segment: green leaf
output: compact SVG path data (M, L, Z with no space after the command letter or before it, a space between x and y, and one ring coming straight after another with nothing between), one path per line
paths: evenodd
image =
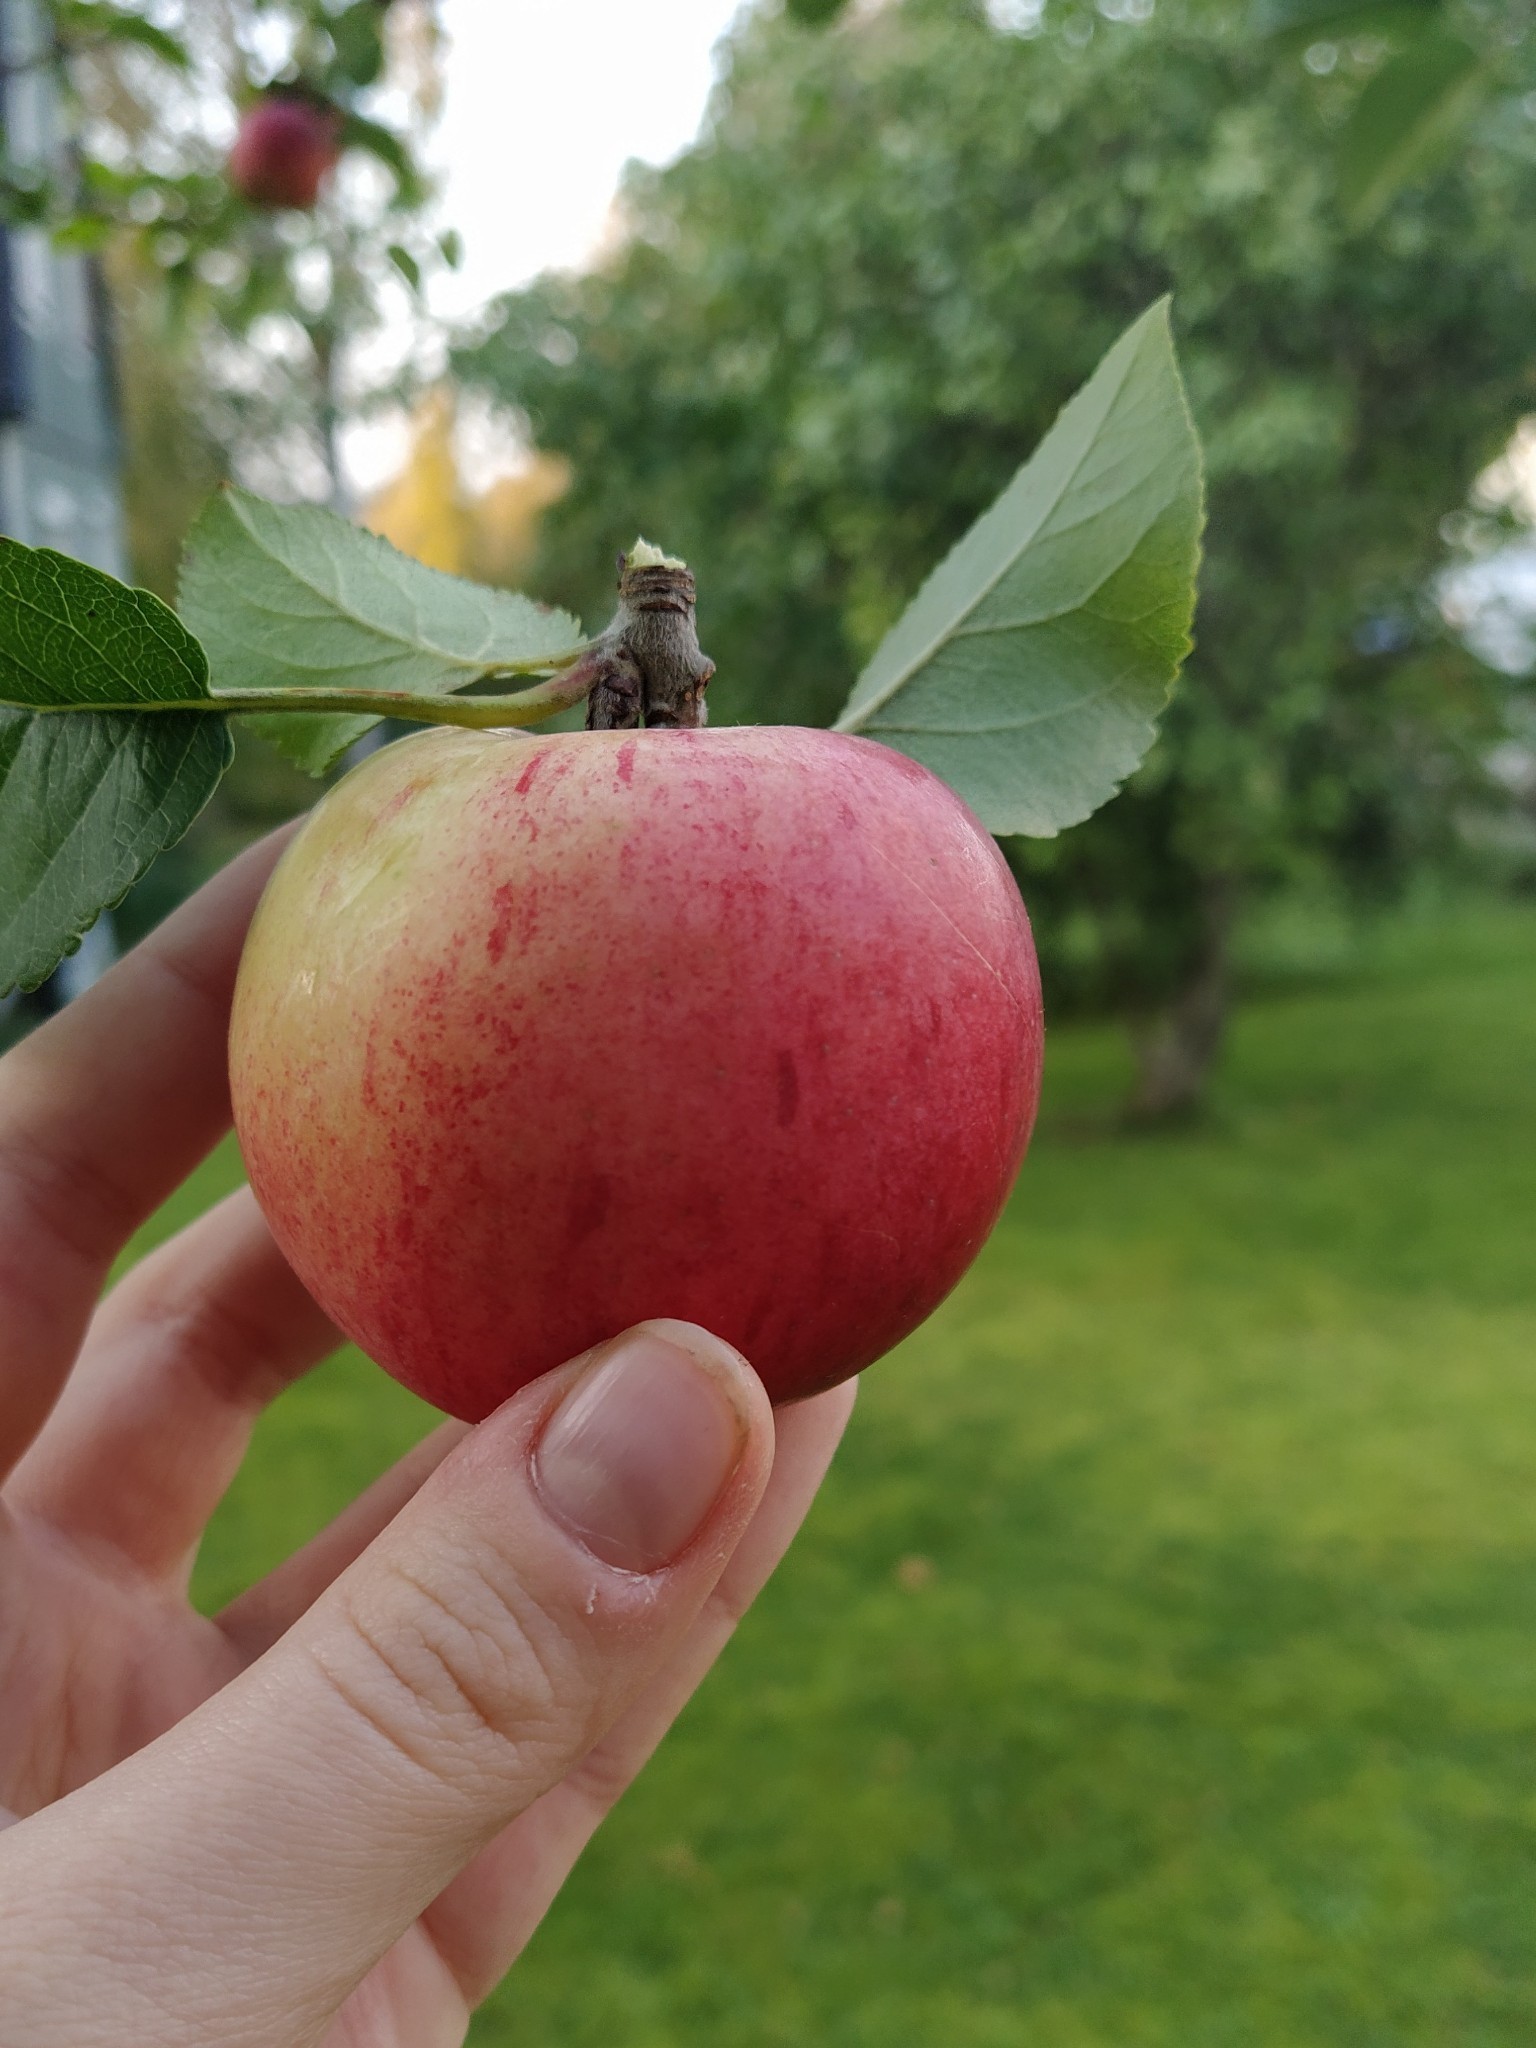
M1156 720L1189 647L1202 516L1200 454L1173 351L1167 299L1150 308L1115 344L1004 492L939 565L868 663L836 728L876 738L922 762L954 787L994 833L1048 837L1086 817L1108 799L1153 745Z
M1442 9L1443 0L1259 0L1252 13L1254 34L1290 49L1303 50L1318 41L1337 41L1366 35L1413 36L1432 24Z
M104 910L118 903L159 853L179 841L202 810L233 756L228 720L201 715L171 714L154 718L95 713L52 718L0 708L0 993L39 986Z
M1461 39L1432 26L1386 60L1365 85L1338 139L1337 171L1341 203L1354 226L1366 226L1408 178L1459 125L1486 88L1490 70L1485 59Z
M91 213L77 213L54 229L51 237L54 248L62 252L96 253L110 241L116 230L114 222L104 215Z
M413 291L419 292L422 280L420 266L412 252L400 244L390 244L387 250L388 258Z
M384 60L383 29L384 9L377 0L355 0L339 14L328 19L325 25L335 52L336 68L349 83L357 87L365 87L376 82L382 72Z
M51 181L31 168L5 165L0 167L0 220L10 226L28 226L45 222L53 209L57 195Z
M151 593L130 587L98 569L49 549L33 549L0 537L0 706L42 711L72 706L118 710L137 704L176 703L209 698L208 665L202 648L174 612Z
M506 670L553 666L568 660L583 638L576 619L516 594L471 584L406 558L381 538L317 506L277 506L232 488L213 498L193 527L182 569L179 604L183 616L207 650L215 689L307 687L384 689L443 695ZM285 714L248 720L311 774L320 774L379 720L371 716Z
M118 902L158 854L181 837L214 790L233 750L227 720L204 713L136 714L126 706L209 698L203 651L160 600L67 557L0 538L0 991L38 985L104 909Z
M133 12L107 4L107 0L55 0L52 11L55 28L62 40L129 42L147 50L175 68L186 70L191 62L185 45L173 34Z

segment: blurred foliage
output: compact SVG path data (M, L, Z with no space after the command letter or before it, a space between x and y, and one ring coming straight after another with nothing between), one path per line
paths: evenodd
M402 379L401 351L375 346L384 328L411 334L432 267L458 261L457 238L429 226L430 184L421 165L422 142L438 107L437 32L431 0L161 0L151 20L131 6L39 0L7 50L12 120L0 166L0 219L50 235L57 246L101 255L113 292L129 443L128 500L136 566L158 590L167 587L166 555L179 541L187 495L227 468L272 496L343 499L337 443L340 422L376 399L393 397ZM272 91L303 94L335 112L342 154L314 209L273 211L245 202L228 181L227 159L241 113ZM139 431L150 432L152 455L142 462Z
M1536 45L1530 9L1522 0L1259 0L1253 14L1254 30L1301 56L1311 75L1325 81L1341 71L1348 82L1341 96L1337 85L1320 86L1321 113L1334 148L1340 201L1356 225L1372 221L1400 188L1451 149L1465 146L1473 124L1529 118L1530 106L1517 104L1536 84Z
M80 154L127 166L108 206L90 187L56 180L49 203L56 217L74 194L97 222L84 244L96 249L110 302L122 446L121 477L131 577L174 603L183 537L209 492L230 476L279 499L343 499L336 438L341 421L413 388L420 295L397 261L406 249L419 282L436 260L457 260L453 237L429 232L420 147L440 102L437 33L432 0L363 0L345 7L310 0L165 0L156 18L171 24L184 61L168 63L127 36L61 34L47 60L60 69L64 113ZM347 129L344 158L313 213L264 214L230 192L222 171L240 108L270 85L300 82L356 115L365 130ZM157 862L114 919L120 940L130 943L249 840L314 802L314 786L253 735L241 733L232 770L188 839ZM383 326L409 339L393 356L376 345ZM65 216L51 221L66 243L83 239Z
M126 241L104 251L102 263L112 311L114 365L119 417L120 477L131 579L174 604L182 539L205 498L228 476L232 452L220 446L208 420L196 350L187 345L167 347L156 278L146 267L142 252Z
M29 119L16 125L27 146L15 147L9 133L0 167L0 216L13 225L46 227L61 247L94 250L125 234L140 243L177 308L213 308L227 325L239 329L274 307L289 309L306 296L294 264L303 236L264 233L266 210L243 201L224 173L236 115L273 90L302 94L335 115L341 148L370 157L388 175L384 208L399 215L404 260L395 266L409 279L421 258L407 243L428 189L407 120L382 118L371 97L385 73L392 0L164 0L154 14L106 0L33 0L19 37L12 27L5 50L7 79L46 74L67 135L67 147L49 148L48 124Z
M1302 65L1247 35L1230 10L1170 0L1148 21L1053 5L1031 34L1006 33L961 0L899 0L814 31L782 15L743 22L701 142L666 170L632 169L625 191L627 237L593 274L550 277L502 301L457 368L527 414L540 447L571 461L575 483L543 525L542 593L600 616L614 548L641 529L697 568L703 642L719 663L714 716L825 722L923 574L1008 478L1121 326L1167 288L1210 468L1210 522L1195 653L1160 747L1122 799L1059 843L1014 843L1056 1001L1109 1001L1137 1024L1149 1111L1190 1101L1221 1033L1231 920L1259 892L1321 875L1363 896L1383 895L1447 841L1452 814L1499 719L1501 688L1446 632L1425 591L1443 552L1437 526L1536 398L1536 243L1512 226L1536 212L1536 130L1488 135L1363 233L1343 224Z

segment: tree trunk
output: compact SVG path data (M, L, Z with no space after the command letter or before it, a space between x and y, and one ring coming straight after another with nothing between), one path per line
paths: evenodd
M320 449L328 480L330 509L348 518L352 510L340 452L341 409L337 385L337 360L338 336L334 327L327 321L317 321L308 328L316 375L315 421Z
M1230 1009L1230 942L1236 904L1231 886L1223 881L1207 884L1201 908L1201 942L1181 985L1164 1008L1131 1028L1138 1075L1126 1110L1130 1120L1141 1123L1165 1123L1194 1116L1203 1105L1206 1089L1225 1039Z

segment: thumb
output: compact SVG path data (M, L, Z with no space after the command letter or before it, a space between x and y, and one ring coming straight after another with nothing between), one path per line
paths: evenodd
M256 2048L315 2039L357 1983L455 1874L516 1815L558 1782L638 1694L696 1618L760 1498L772 1461L773 1422L761 1385L733 1350L690 1325L655 1321L525 1390L465 1439L374 1543L265 1657L156 1743L0 1839L0 1978L16 1963L6 2042L84 2041L110 2015L114 2040Z

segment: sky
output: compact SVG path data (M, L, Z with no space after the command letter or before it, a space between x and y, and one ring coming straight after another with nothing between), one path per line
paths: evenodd
M736 12L736 0L442 0L439 15L448 39L445 109L433 153L447 174L444 213L465 237L466 263L438 300L441 311L463 312L545 268L579 265L600 235L621 169L630 157L666 162L694 139L713 80L712 49Z
M665 163L695 138L714 78L713 49L735 14L739 0L440 0L439 17L447 38L444 112L429 153L444 182L440 217L464 237L463 267L434 281L430 305L437 316L455 320L546 268L580 267L599 243L623 166L631 158ZM353 429L344 450L354 489L365 495L398 469L407 445L405 421L391 418ZM477 468L501 466L512 453L490 445L481 422Z

